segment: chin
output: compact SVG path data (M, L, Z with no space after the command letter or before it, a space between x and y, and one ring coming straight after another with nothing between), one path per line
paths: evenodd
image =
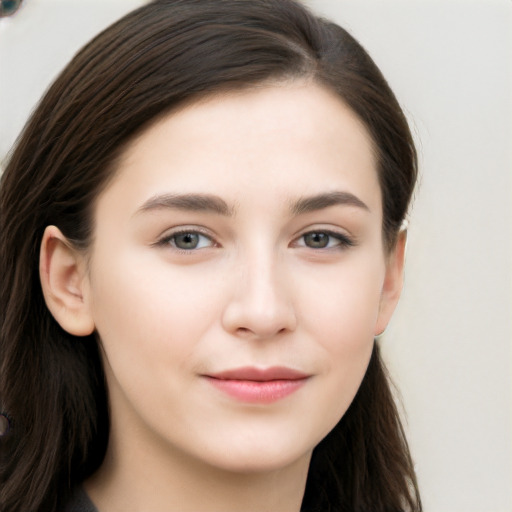
M278 471L295 464L304 464L309 466L309 461L314 447L309 448L302 446L299 442L294 446L290 446L290 442L279 442L274 439L257 442L237 443L233 443L219 453L210 453L208 457L210 465L214 466L224 471L242 474L249 474L271 472Z

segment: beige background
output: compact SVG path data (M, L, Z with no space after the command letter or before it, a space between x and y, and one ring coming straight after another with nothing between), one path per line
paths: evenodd
M453 1L417 0L312 0L308 3L349 29L377 61L410 117L421 155L422 177L411 218L406 283L399 310L381 343L406 408L409 436L427 512L512 512L512 210L512 2L508 0ZM142 0L25 0L24 6L13 19L0 19L0 160L4 158L33 106L53 77L88 38Z

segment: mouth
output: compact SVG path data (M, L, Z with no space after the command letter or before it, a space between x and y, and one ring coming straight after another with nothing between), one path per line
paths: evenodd
M203 376L211 385L225 394L241 402L263 404L269 404L285 398L301 388L311 376L302 372L287 367L274 367L263 369L252 367L243 367Z

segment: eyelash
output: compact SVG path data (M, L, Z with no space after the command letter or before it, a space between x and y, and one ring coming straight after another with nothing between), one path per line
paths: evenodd
M211 236L197 229L184 229L172 233L165 236L156 242L156 246L170 246L177 252L190 255L191 253L201 249L218 246L214 241ZM333 231L320 229L309 231L304 233L293 242L292 245L312 249L317 251L332 250L341 250L349 248L356 245L354 240L345 235ZM209 243L207 247L196 247L185 249L176 246L176 238L181 235L190 235L197 236L208 239ZM324 235L329 238L325 247L311 247L303 243L298 243L299 240L304 240L309 235ZM337 241L336 245L329 247L333 239Z
M311 247L304 244L300 244L299 246L319 251L328 250L342 250L356 245L354 240L347 236L340 233L328 230L322 229L317 230L313 230L302 234L297 240L304 240L306 236L311 235L324 235L330 238L329 239L326 247ZM335 246L329 247L328 246L331 242L331 238L338 242ZM293 243L297 244L297 241Z
M211 236L197 229L183 229L166 235L156 242L156 246L170 246L176 251L180 253L186 254L190 254L195 251L206 247L196 247L188 249L180 248L176 246L176 238L181 235L193 235L208 239L210 243L208 247L215 247L216 245Z

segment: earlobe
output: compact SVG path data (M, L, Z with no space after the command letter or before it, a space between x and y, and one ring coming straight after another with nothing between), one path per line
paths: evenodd
M394 248L387 258L386 263L386 272L381 294L378 317L375 327L374 336L380 336L385 330L398 303L402 291L407 237L407 232L404 228L399 234L397 242Z
M45 230L41 244L39 272L44 297L48 308L55 319L64 330L75 336L86 336L94 332L94 324L87 298L87 282L86 267L83 255L73 248L61 231L56 226L48 226Z

